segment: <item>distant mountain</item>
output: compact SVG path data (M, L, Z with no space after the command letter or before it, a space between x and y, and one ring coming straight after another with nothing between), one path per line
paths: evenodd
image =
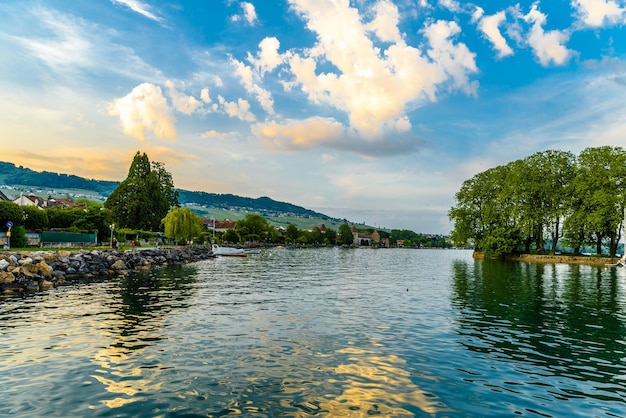
M73 175L53 173L45 171L37 172L21 166L17 167L13 163L0 162L0 184L13 185L20 185L49 188L54 189L76 189L94 191L107 197L117 186L117 182L87 179Z
M199 191L190 191L178 189L179 195L180 204L200 207L258 213L265 216L290 216L306 218L333 219L326 215L288 203L276 201L268 197L252 198L243 197L230 194L218 194ZM117 187L119 182L88 179L73 175L54 173L45 171L39 172L21 166L17 167L12 163L0 162L0 184L11 186L19 185L40 188L47 190L73 190L90 191L105 198Z

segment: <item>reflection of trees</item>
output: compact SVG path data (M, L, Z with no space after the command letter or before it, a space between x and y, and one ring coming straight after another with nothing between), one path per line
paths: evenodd
M160 364L153 353L155 344L162 339L164 321L169 313L190 306L189 300L196 292L196 268L192 266L171 266L171 267L141 272L134 272L125 277L119 279L119 286L112 289L113 296L105 318L101 324L101 328L106 336L112 339L111 343L97 352L93 357L100 367L93 377L103 384L109 393L122 395L102 402L113 409L138 400L134 397L140 393L157 393L164 381L158 376L162 373L161 368L154 366Z
M626 331L623 321L625 307L617 269L574 265L516 263L483 260L472 263L455 262L452 301L459 309L459 333L465 336L462 344L469 350L484 353L506 361L512 360L545 368L553 375L607 384L604 389L613 392L623 391L624 387L615 385L615 366L621 363L624 348L623 343Z

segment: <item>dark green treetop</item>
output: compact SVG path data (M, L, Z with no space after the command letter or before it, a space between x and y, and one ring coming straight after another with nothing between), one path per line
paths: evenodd
M119 184L104 203L105 207L111 210L112 218L121 227L151 231L155 231L161 228L161 222L172 207L179 207L178 194L174 187L171 174L165 170L163 164L156 162L151 164L147 155L138 151L131 164L127 178Z

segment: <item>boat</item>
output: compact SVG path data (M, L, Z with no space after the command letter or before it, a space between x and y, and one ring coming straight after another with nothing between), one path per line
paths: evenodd
M236 256L245 257L248 255L247 254L244 249L235 248L231 247L221 247L217 244L213 244L212 246L212 250L213 254L220 256Z

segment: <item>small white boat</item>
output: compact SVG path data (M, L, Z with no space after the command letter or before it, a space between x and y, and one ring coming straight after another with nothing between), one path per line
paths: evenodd
M213 244L212 246L212 250L213 254L220 256L238 256L245 257L247 256L246 252L242 249L235 248L231 247L221 247L217 244Z

